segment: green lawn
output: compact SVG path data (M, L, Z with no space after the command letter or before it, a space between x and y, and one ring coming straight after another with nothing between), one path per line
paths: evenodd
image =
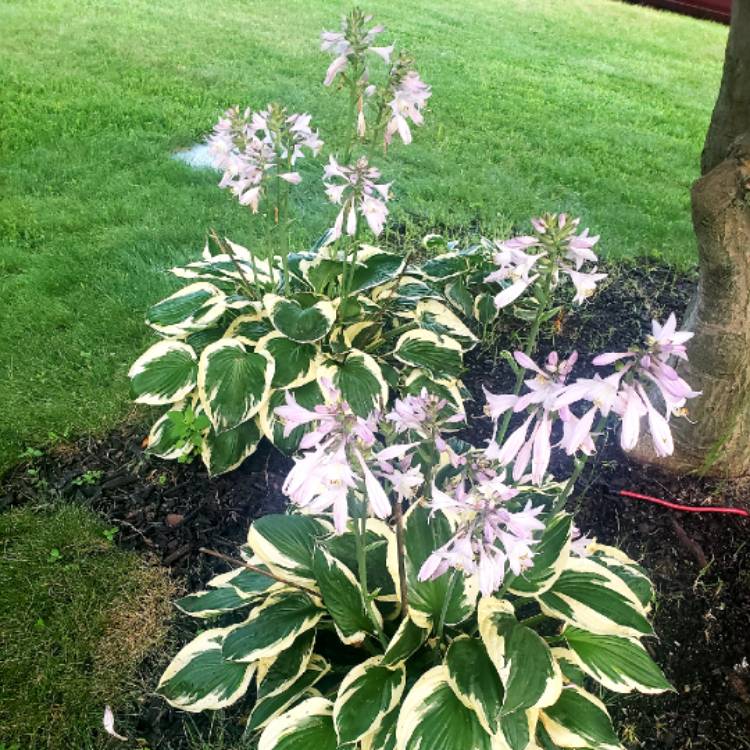
M2 0L0 11L0 286L3 301L0 319L0 470L25 446L69 433L105 429L129 410L125 372L149 337L142 323L144 309L173 287L163 270L198 253L209 226L247 243L254 239L246 212L215 186L215 177L170 161L170 151L199 139L227 104L263 105L273 98L313 113L326 138L344 106L320 85L329 58L317 52L317 32L335 25L346 4L312 0L178 0L103 2L96 0ZM406 4L376 0L367 5L416 54L424 79L434 86L428 124L386 174L394 178L400 208L425 227L433 222L457 228L478 222L486 229L549 209L571 210L604 236L602 247L612 258L648 253L685 267L694 261L687 199L720 76L726 28L606 0L415 0ZM305 196L305 230L299 229L300 243L331 220L320 199Z

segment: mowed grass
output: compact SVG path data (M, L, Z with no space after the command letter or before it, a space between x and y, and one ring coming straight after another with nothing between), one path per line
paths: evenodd
M217 0L209 5L193 0L102 2L94 0L4 0L0 5L0 355L0 471L25 447L73 433L106 429L129 412L126 369L150 339L142 320L146 307L176 287L164 270L199 253L209 227L242 242L254 243L257 231L248 214L216 187L214 174L194 171L170 159L172 150L200 140L226 106L237 103L261 106L273 99L312 113L325 139L333 142L346 104L320 85L329 59L318 51L318 31L334 27L349 4L319 0ZM405 4L374 0L366 5L415 54L422 76L434 87L430 113L413 146L394 150L385 177L395 180L394 221L455 228L517 224L544 210L567 210L603 235L602 250L611 258L649 254L684 267L695 262L688 194L719 82L726 27L606 0L416 0ZM296 233L300 246L321 231L334 216L316 190L317 173L308 165Z
M4 614L0 633L0 747L22 750L81 750L114 746L103 739L102 717L105 704L111 704L121 717L132 701L154 686L144 686L135 673L142 659L165 640L174 589L166 569L145 563L138 554L118 549L106 536L107 527L90 512L74 505L60 505L39 509L27 507L0 514L0 609Z

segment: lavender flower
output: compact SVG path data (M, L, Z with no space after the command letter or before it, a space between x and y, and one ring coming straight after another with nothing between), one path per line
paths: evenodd
M288 183L296 185L301 181L300 173L287 169L304 156L304 149L308 149L314 156L319 153L323 144L318 135L310 126L310 114L294 114L287 116L285 108L270 104L266 110L254 112L248 108L242 112L236 107L227 110L219 120L208 141L216 166L225 171L218 186L230 189L242 205L249 205L253 213L257 213L266 178L272 173Z
M482 594L488 596L500 588L508 570L518 576L532 564L534 532L543 529L544 525L537 517L543 510L542 506L534 508L529 500L522 511L511 512L506 504L519 494L519 489L504 485L504 477L500 475L477 484L467 493L452 497L433 486L431 506L434 510L446 511L458 517L459 524L453 537L425 560L418 574L419 580L434 580L451 568L461 571L466 575L477 575Z
M424 83L417 72L412 69L402 75L396 74L397 82L393 87L393 97L388 103L391 113L385 129L385 144L389 145L392 141L393 135L397 132L405 145L411 144L412 137L409 125L409 119L415 126L420 126L424 123L422 111L431 95L431 87Z
M340 166L332 154L324 170L324 180L331 180L325 184L328 198L333 203L341 206L333 227L329 231L329 235L326 244L330 244L342 236L343 231L350 236L355 236L357 228L357 211L363 216L375 236L381 235L388 212L386 202L389 198L390 183L379 183L381 173L377 168L370 166L366 158L362 157L350 166Z
M596 267L589 271L580 271L585 262L597 262L597 257L592 249L600 237L590 237L587 229L577 235L575 231L580 223L579 219L570 219L564 214L553 214L531 220L535 233L531 235L522 235L500 242L483 241L484 246L493 254L493 260L499 268L485 278L485 283L499 283L505 286L495 297L495 304L498 310L511 305L542 277L552 289L560 283L565 274L574 285L576 291L573 301L580 305L595 292L597 283L606 278L606 274L598 273Z

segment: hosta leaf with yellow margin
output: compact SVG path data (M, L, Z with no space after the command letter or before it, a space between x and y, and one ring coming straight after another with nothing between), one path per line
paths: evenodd
M247 568L241 567L216 576L207 582L207 588L220 588L231 587L237 589L240 595L257 599L283 587L283 584L268 576ZM259 559L253 558L248 562L261 569L267 569Z
M448 672L448 680L456 695L464 705L473 710L486 731L494 735L500 731L501 709L503 703L504 691L500 678L481 640L462 634L452 642L446 653L445 662Z
M181 336L207 328L218 320L226 311L226 295L218 287L206 282L196 282L185 287L150 308L146 317L146 324L164 336Z
M644 568L637 563L619 549L594 542L588 546L593 560L604 565L612 572L620 578L637 597L648 613L655 598L654 586Z
M179 427L180 416L185 406L183 402L161 416L153 425L148 436L148 452L153 455L166 460L175 460L190 453L194 446L190 441L185 441L183 430Z
M285 590L272 595L263 604L252 611L247 620L230 628L223 642L223 657L232 661L249 663L261 659L275 656L291 646L299 635L316 626L324 613L307 594L296 590Z
M233 587L223 587L195 593L178 599L174 603L179 610L188 615L202 619L214 617L224 613L237 610L251 605L255 597L243 595Z
M550 588L559 577L566 566L570 555L572 518L569 514L561 513L548 521L540 539L534 546L534 556L532 560L532 566L513 579L509 589L511 593L521 596L526 596L542 593Z
M501 719L500 734L509 750L538 750L535 740L539 713L539 709L520 709L512 713L503 715Z
M427 330L418 329L409 331L401 335L396 344L394 355L396 359L407 365L428 371L434 378L454 378L459 376L463 368L463 350L459 342L447 336L442 336Z
M321 656L313 654L310 658L304 671L301 675L278 691L258 699L254 706L247 724L247 730L251 732L265 726L292 705L302 699L318 681L324 677L330 670L330 666Z
M300 635L291 646L275 656L259 660L256 677L257 687L257 700L261 700L267 697L284 691L294 683L306 670L310 661L316 640L316 629L311 629Z
M388 385L376 360L367 353L354 349L339 359L327 359L317 369L317 378L319 383L330 382L340 390L342 397L359 416L366 417L375 410L383 408L388 401Z
M180 341L174 340L164 340L153 345L133 363L128 373L131 383L131 390L137 403L152 405L160 405L171 404L182 400L195 388L197 381L197 365L198 359L192 347Z
M268 395L274 374L275 362L267 352L252 352L241 338L223 338L205 348L200 357L198 372L198 388L202 404L214 427L217 432L234 428L253 417L259 410L263 401Z
M382 658L382 664L386 666L392 666L405 661L427 641L428 630L418 627L408 616L403 618L397 630L392 637Z
M320 697L311 697L270 722L261 735L258 744L258 750L337 750L338 744L333 722L333 705L330 701Z
M396 733L398 750L508 750L501 738L490 736L482 726L476 714L459 700L449 683L447 667L440 665L429 670L418 679L404 699L398 718Z
M516 711L548 706L556 701L562 688L562 678L559 667L545 641L534 631L518 622L513 607L509 602L491 597L484 597L479 601L478 612L479 631L490 658L497 670L505 690L502 710L505 715Z
M404 530L405 564L409 617L418 627L430 631L441 616L448 591L451 574L447 573L434 580L422 581L418 579L419 570L429 555L448 541L454 533L449 519L440 511L431 512L429 508L417 502L404 514ZM445 611L445 624L456 625L473 615L478 594L478 585L475 577L465 577L459 574L453 587L450 600ZM389 544L387 565L392 578L398 584L398 553L395 535Z
M472 349L478 342L477 338L458 316L442 303L436 300L430 299L420 301L416 307L414 315L416 321L421 328L432 331L441 335L447 335L459 342L465 351Z
M157 692L171 705L182 710L196 713L205 710L217 710L231 705L246 693L255 670L255 664L243 664L223 659L222 645L229 629L216 628L205 631L179 651L167 668L159 681Z
M334 722L340 744L354 743L377 730L386 715L390 713L398 704L403 694L406 681L406 671L403 664L392 667L381 666L381 656L375 656L351 669L341 682L334 706Z
M458 276L462 276L468 272L468 259L457 252L448 252L429 259L422 264L421 269L427 278L436 281L443 281Z
M650 694L662 693L672 688L657 665L653 661L644 647L637 639L619 636L595 634L573 627L566 627L563 634L577 663L584 672L610 690L620 693L629 693L635 691Z
M252 345L254 345L265 336L275 330L267 314L263 311L240 315L234 319L228 327L225 333L225 337L237 337L242 339Z
M295 342L277 331L273 331L262 338L255 345L255 352L267 352L275 362L273 378L270 385L274 388L294 388L304 384L315 378L316 360L319 350L316 345Z
M405 264L405 259L403 255L385 252L377 247L362 245L362 249L357 252L350 280L350 292L361 292L381 285L395 278L403 271Z
M563 620L569 624L595 633L638 637L652 634L653 630L646 617L645 609L635 593L616 575L605 566L592 559L571 556L565 569L550 589L536 597L543 612L548 615Z
M384 717L375 731L361 739L361 750L396 750L396 728L400 707L396 706L391 712Z
M313 572L327 612L333 620L339 638L347 645L360 645L367 636L377 632L377 627L382 627L382 619L378 611L372 607L372 616L368 612L359 583L348 567L334 557L324 547L318 547L313 554ZM370 617L378 618L377 626Z
M565 748L591 748L595 750L622 750L622 746L612 726L611 720L604 704L592 694L575 685L569 685L564 688L555 704L542 710L540 714L540 719L545 731L554 745Z
M256 417L249 419L235 427L217 433L215 429L211 428L204 437L201 447L201 453L202 459L211 476L216 476L231 471L240 466L245 459L255 452L262 436Z
M302 343L310 343L322 339L330 330L336 319L336 307L330 300L318 298L314 295L300 295L300 299L290 299L271 294L266 294L263 299L264 306L276 330L292 340Z
M332 526L322 520L299 514L269 514L253 521L248 533L248 544L254 553L272 572L297 585L313 588L317 585L312 566L316 540L321 540L331 532Z

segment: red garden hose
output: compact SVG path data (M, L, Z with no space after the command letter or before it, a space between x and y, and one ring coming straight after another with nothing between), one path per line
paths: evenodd
M675 510L687 512L702 513L712 513L729 514L744 517L750 517L750 512L740 508L717 506L688 506L669 502L665 500L627 490L620 490L619 495L630 498L644 500Z

